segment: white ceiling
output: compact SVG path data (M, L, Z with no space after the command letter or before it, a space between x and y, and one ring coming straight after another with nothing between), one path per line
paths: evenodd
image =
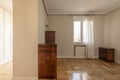
M47 11L48 14L104 14L109 12L119 7L120 7L120 0L45 0L45 4Z

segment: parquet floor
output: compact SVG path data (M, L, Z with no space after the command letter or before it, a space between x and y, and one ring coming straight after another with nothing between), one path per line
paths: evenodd
M120 80L120 64L112 63L108 63L101 60L97 60L96 58L96 60L84 59L58 59L57 62L57 75L58 79L56 80ZM0 66L0 80L11 80L12 76L12 63L10 62L4 65ZM50 79L45 79L48 80L52 80Z
M11 61L3 65L0 65L0 80L12 80L12 62Z
M120 80L120 64L113 63L109 63L99 60L95 59L97 60L83 59L58 59L58 61L57 65L58 63L57 67L58 65L57 70L58 80Z

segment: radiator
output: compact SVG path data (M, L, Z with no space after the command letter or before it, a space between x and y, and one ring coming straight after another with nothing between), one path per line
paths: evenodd
M76 55L74 56L77 58L85 58L85 47L76 47L75 52Z

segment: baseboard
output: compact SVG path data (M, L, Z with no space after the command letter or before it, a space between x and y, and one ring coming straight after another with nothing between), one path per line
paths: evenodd
M100 57L96 56L94 57L97 59Z
M12 58L8 58L10 59L5 60L0 63L0 65L2 65L12 60Z
M57 58L78 58L85 59L87 57L80 57L68 56L57 56ZM96 58L92 58L94 59L98 59L98 57L94 57Z
M116 63L120 64L120 61L115 60Z
M13 79L11 80L39 80L38 77L13 77Z
M84 57L80 57L68 56L57 56L57 58L86 58Z

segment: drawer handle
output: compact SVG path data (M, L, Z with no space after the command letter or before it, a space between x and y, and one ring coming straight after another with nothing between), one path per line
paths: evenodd
M51 57L46 57L47 60L51 59L49 58Z

